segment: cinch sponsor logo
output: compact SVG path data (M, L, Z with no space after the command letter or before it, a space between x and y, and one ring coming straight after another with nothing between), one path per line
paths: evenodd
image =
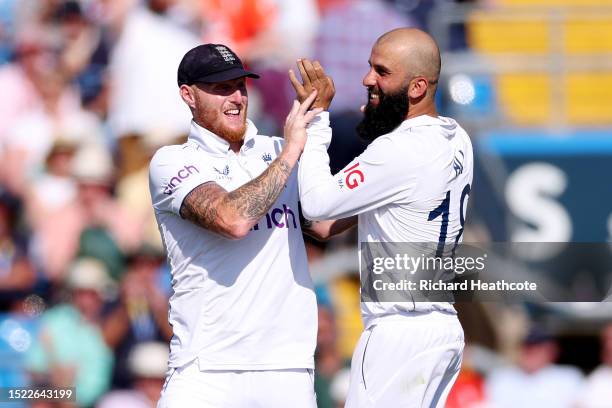
M192 174L195 172L200 174L200 171L193 165L187 165L183 167L185 168L180 169L175 176L171 178L167 185L164 188L163 193L167 195L171 195L174 191L174 189Z
M256 231L260 229L260 225L266 225L267 229L278 228L288 228L291 224L295 230L297 227L295 213L287 206L283 203L282 208L272 208L265 216L265 224L263 218L258 223L253 226L251 230Z

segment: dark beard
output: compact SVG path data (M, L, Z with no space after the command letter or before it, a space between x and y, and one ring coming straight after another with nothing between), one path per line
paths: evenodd
M365 141L370 142L382 135L387 134L394 130L404 121L408 111L409 104L408 102L407 87L403 87L398 92L391 94L387 94L379 93L379 103L376 108L368 102L365 108L364 117L358 125L356 129L359 136Z

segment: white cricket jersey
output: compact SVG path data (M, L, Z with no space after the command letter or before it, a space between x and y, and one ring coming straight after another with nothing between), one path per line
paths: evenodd
M359 242L385 242L452 243L461 242L467 202L471 187L473 171L473 156L471 142L468 135L453 119L444 117L419 116L402 122L395 130L374 140L365 151L336 175L331 176L327 151L332 136L328 113L324 111L308 127L308 140L301 158L299 170L300 198L304 217L315 220L344 218L358 214L358 230ZM402 302L362 302L362 314L367 327L379 318L389 315L438 310L456 313L450 303Z
M249 120L244 144L236 155L227 142L193 122L188 140L185 144L163 147L156 152L150 164L150 190L156 217L171 268L173 292L170 301L169 321L174 333L171 343L170 367L179 367L197 358L201 370L259 370L301 368L312 368L317 330L317 315L316 300L308 270L298 211L297 170L292 173L283 192L264 217L255 225L243 240L231 240L200 227L180 217L180 207L187 194L202 183L215 182L230 192L260 175L282 150L282 138L258 135L255 127Z

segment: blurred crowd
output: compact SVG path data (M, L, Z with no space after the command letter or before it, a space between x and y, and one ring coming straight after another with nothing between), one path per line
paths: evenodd
M364 148L353 132L366 96L361 80L366 71L370 47L381 33L400 26L426 27L433 0L0 0L0 386L77 387L77 402L31 403L33 407L64 406L119 408L155 407L167 366L168 342L172 334L167 318L171 279L150 202L147 171L149 159L159 146L181 142L189 131L190 113L179 98L175 73L182 54L200 42L227 43L261 79L249 83L249 116L264 134L279 135L293 95L286 73L298 57L317 58L335 80L337 92L331 111L335 132L330 150L333 171L341 168ZM611 406L596 401L612 401L612 326L602 333L601 367L586 379L577 369L554 366L559 347L548 334L535 331L524 338L517 362L506 367L493 357L489 366L471 365L468 352L466 366L448 403L453 407L485 406L573 406L579 394L584 407ZM316 388L320 408L341 406L348 387L348 362L361 328L359 313L359 284L355 269L340 265L344 273L317 286L319 309ZM351 233L325 245L307 240L307 250L313 264L356 244ZM538 394L543 399L536 405L520 398Z

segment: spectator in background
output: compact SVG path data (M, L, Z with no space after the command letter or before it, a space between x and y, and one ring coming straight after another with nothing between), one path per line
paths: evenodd
M32 373L34 384L62 387L77 386L77 403L81 406L91 406L109 388L113 359L112 353L104 340L101 327L102 311L105 295L111 284L106 268L102 263L94 259L80 259L73 264L65 283L70 292L70 299L50 309L42 315L40 333L27 357L27 367Z
M367 62L370 55L371 45L384 33L399 27L410 27L415 25L411 19L399 13L391 6L382 0L334 0L325 2L318 35L316 39L315 55L325 69L327 74L334 79L336 95L330 109L330 120L334 125L334 137L329 148L330 170L334 174L365 149L366 144L355 138L355 128L363 116L359 110L363 100L363 72L367 70Z
M14 58L13 62L0 66L0 89L4 90L0 96L0 141L4 141L8 130L15 122L18 117L26 112L41 108L43 104L39 89L44 83L45 76L58 64L57 56L53 51L53 40L48 31L39 26L29 24L18 28L13 48Z
M15 27L15 20L18 0L6 0L1 2L0 3L0 65L8 62L11 56L12 49L11 48Z
M319 304L318 309L318 326L317 345L315 355L315 362L316 366L315 377L315 390L317 397L317 408L332 408L336 406L336 402L333 394L332 385L340 372L346 371L346 367L350 362L343 361L338 349L337 344L336 324L331 304Z
M559 353L558 344L552 336L542 330L533 329L524 340L521 347L518 365L493 371L486 383L486 392L489 403L496 408L514 407L530 408L553 407L558 408L573 407L583 381L582 375L579 370L573 367L554 365Z
M294 63L297 58L312 55L313 42L317 32L319 18L316 1L312 0L241 0L230 2L219 0L201 0L204 25L203 37L205 42L226 44L247 62L255 64L259 69L276 68L286 75L286 69Z
M149 134L145 137L133 141L139 145L138 151L140 156L133 158L130 164L131 171L126 175L119 179L115 191L120 205L128 211L128 215L137 224L143 240L145 244L160 248L158 249L162 250L162 244L157 224L153 210L150 204L149 182L148 175L148 165L155 151L170 140L172 139L172 135L167 134L160 130L160 131ZM177 140L171 143L182 143L182 140Z
M18 232L16 226L21 204L17 199L6 192L0 192L0 298L2 303L10 300L12 296L16 296L21 297L32 290L36 280L36 276L33 268L27 256L28 248L28 243L27 238ZM5 308L8 305L0 305L0 310Z
M37 331L38 326L35 318L43 307L41 298L30 294L33 290L36 279L34 270L27 257L27 238L18 232L16 225L19 219L20 202L3 191L0 195L0 366L0 387L21 387L29 385L28 376L24 368L24 355L30 348ZM21 408L25 405L16 404L14 408Z
M31 109L16 118L14 124L8 129L4 139L4 149L1 160L6 185L13 193L21 196L25 193L28 182L42 170L45 158L53 146L55 139L61 135L82 142L96 143L102 140L101 123L95 115L85 112L81 107L77 95L70 88L62 75L56 72L52 71L45 75L44 81L38 88L39 95L42 105Z
M41 298L31 295L27 295L23 292L15 292L11 293L1 292L0 298L0 387L25 387L30 386L30 377L25 367L25 357L31 348L33 341L37 336L39 326L37 317L39 312L44 308ZM16 401L10 404L11 408L26 408L25 403L21 404Z
M411 19L400 14L392 7L382 0L336 0L326 2L326 7L323 11L315 46L315 55L325 69L327 74L334 79L336 95L330 108L331 112L338 113L348 111L358 113L363 100L363 89L362 82L364 69L367 69L367 62L369 58L372 44L384 33L399 27L410 27L415 25Z
M112 159L103 146L89 144L79 147L72 165L72 173L77 183L77 197L69 207L52 217L48 217L37 231L39 257L49 279L59 281L68 264L77 256L91 256L99 259L106 264L112 277L116 280L124 269L124 254L137 248L141 238L137 222L132 219L112 194L114 180ZM61 236L61 241L55 238Z
M259 51L257 50L258 46L264 45L265 50L271 47L261 40L271 28L278 17L278 9L274 0L239 0L230 3L222 0L201 0L202 18L204 22L203 41L213 43L223 43L232 49L246 61L251 61ZM273 40L273 44L277 44L279 40Z
M60 55L60 67L63 73L76 84L80 93L80 98L84 109L95 114L101 121L106 119L108 108L108 84L107 69L113 44L111 33L107 26L94 18L93 8L102 6L100 2L90 2L88 9L83 10L81 2L74 0L59 1L54 14L54 20L62 38L62 51Z
M111 3L123 3L125 17L122 22L117 41L112 52L109 69L111 93L109 103L109 123L118 142L122 168L129 164L140 146L134 143L134 139L146 137L154 132L164 132L172 139L188 133L189 112L185 110L175 86L176 76L176 68L185 52L197 45L198 39L196 35L172 21L166 14L170 3L151 0L144 1L142 5L135 1L111 0Z
M217 0L202 0L202 9L204 24L203 38L205 42L226 44L240 55L242 59L256 71L261 73L261 79L251 82L249 109L250 116L261 131L275 134L280 131L293 98L292 91L286 80L287 69L295 63L295 59L313 55L314 39L317 33L319 17L316 2L312 0L239 0L232 2ZM255 101L259 102L256 107Z
M608 323L601 331L601 360L602 364L598 367L587 377L585 385L579 396L577 406L580 408L602 408L609 407L612 400L612 323Z
M91 145L81 149L75 158L73 173L78 182L80 211L79 239L77 256L92 256L106 263L112 278L118 280L125 266L125 254L130 252L137 248L141 240L140 232L137 222L130 217L126 209L121 206L113 193L115 178L112 158L101 146Z
M144 342L157 341L168 343L172 335L172 329L168 322L168 295L160 283L164 277L162 267L164 263L163 253L155 248L145 245L129 257L127 270L121 280L121 289L118 304L113 307L105 320L104 329L106 341L115 350L116 362L114 372L113 384L121 388L130 385L130 374L128 369L129 355L137 344Z
M128 360L129 370L133 379L133 385L131 389L111 392L102 398L95 408L151 408L155 407L163 385L169 355L167 345L159 342L138 343L131 351Z
M41 255L41 239L54 243L63 241L56 239L54 227L56 217L63 217L63 212L71 208L77 197L77 185L72 176L72 161L78 146L76 141L64 138L57 138L45 160L45 171L36 177L27 189L25 200L28 224L34 232L32 250L32 254ZM44 262L40 262L40 270L47 271Z
M61 34L62 46L62 51L59 62L61 70L67 78L76 78L87 69L95 51L97 51L102 38L100 27L92 24L84 14L79 1L73 0L59 2L54 13L54 21L58 28Z

